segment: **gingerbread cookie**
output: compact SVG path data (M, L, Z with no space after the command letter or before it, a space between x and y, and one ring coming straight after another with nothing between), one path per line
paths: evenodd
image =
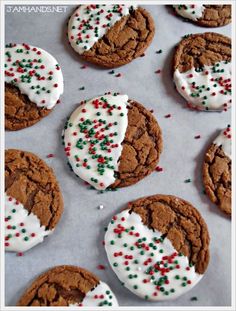
M222 130L218 137L215 139L208 149L205 156L205 160L203 166L203 180L206 192L212 202L214 203L224 212L231 215L231 128L229 124L226 129Z
M57 266L49 270L38 277L25 292L18 302L18 306L76 306L85 307L90 306L117 307L118 303L115 296L107 284L101 281L92 273L80 267L64 265L65 266Z
M142 198L128 204L128 208L113 217L108 226L105 236L105 248L110 265L124 286L137 295L144 299L156 301L173 299L185 293L195 286L201 279L207 268L209 260L209 236L207 226L200 214L189 202L171 195L156 195L148 197Z
M29 152L14 149L10 149L5 151L5 245L6 251L24 252L28 250L39 243L43 242L44 237L52 233L60 218L63 211L63 201L60 189L52 169L48 167L46 163L35 155Z
M162 148L162 136L160 128L152 113L134 100L128 100L128 96L124 95L107 93L105 95L81 102L78 108L72 113L65 126L62 138L69 164L76 175L83 179L95 188L99 190L104 190L109 187L110 188L122 187L132 185L152 172L156 167Z
M174 80L177 90L186 100L188 105L199 110L212 111L218 111L227 110L231 105L231 39L218 33L203 33L201 34L195 34L186 36L179 44L176 49L173 62Z
M70 18L68 25L68 39L73 49L85 60L103 67L114 68L129 63L134 59L142 55L153 39L155 31L154 21L148 12L144 9L139 7L128 5L120 5L115 4L111 5L80 5Z
M31 46L23 43L24 44L10 44L6 45L5 54L5 126L7 130L19 130L30 126L40 121L43 117L47 116L59 100L60 95L63 93L63 78L62 73L57 61L51 54L40 48Z
M183 5L173 5L174 8L177 13L178 14L186 19L187 19L201 26L210 27L217 27L226 25L230 23L231 21L231 5L211 5L195 4L189 5L185 4Z

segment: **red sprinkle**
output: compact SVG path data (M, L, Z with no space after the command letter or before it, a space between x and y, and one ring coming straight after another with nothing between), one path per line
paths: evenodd
M20 253L16 253L18 254L16 255L20 257L24 255L23 254L22 252L18 252Z
M163 170L164 169L159 166L157 166L155 170L158 172L162 172Z
M48 154L47 157L47 158L51 158L55 157L55 155L51 153L52 154Z
M97 266L97 269L101 270L105 270L106 269L105 266L100 264L100 265Z
M197 139L200 139L201 137L202 136L198 135L193 138Z

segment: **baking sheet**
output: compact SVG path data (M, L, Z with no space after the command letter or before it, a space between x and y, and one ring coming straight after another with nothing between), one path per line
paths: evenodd
M185 34L212 31L231 36L231 25L213 29L202 28L186 22L172 14L172 10L163 5L143 5L152 15L155 21L156 30L155 38L144 56L129 64L115 70L115 74L109 74L109 70L105 70L90 65L84 69L80 68L84 64L68 44L66 37L66 21L77 6L66 6L58 13L32 13L6 8L6 42L25 42L42 48L54 55L61 66L65 82L65 90L60 103L50 115L32 127L15 132L6 132L6 148L17 148L33 152L46 161L54 170L61 187L65 206L65 211L54 233L41 244L30 250L21 257L17 257L15 253L7 253L5 274L6 284L6 305L15 305L20 296L36 276L53 266L64 264L78 265L88 269L96 274L112 288L121 306L229 306L231 301L231 222L209 200L203 193L201 173L204 152L220 130L230 123L230 111L221 113L215 112L201 112L191 111L185 108L184 99L175 91L170 72L170 68L174 47ZM211 238L211 260L205 276L197 286L177 300L164 302L150 302L142 300L121 286L119 280L109 266L102 243L104 236L104 229L113 215L118 212L128 201L157 193L176 195L191 202L201 213L207 222ZM158 165L163 168L163 172L155 172L134 186L100 194L96 190L91 190L69 170L61 143L61 133L66 119L81 100L101 94L109 90L127 94L132 98L152 109L163 131L164 149ZM100 263L107 268L101 271L96 268ZM51 153L55 154L54 159L45 157ZM154 74L157 69L161 69L161 74ZM198 301L190 301L193 296L197 297ZM197 135L201 135L201 139L193 139ZM185 183L185 179L191 179L191 183ZM98 206L102 204L104 208L99 211ZM162 49L161 55L155 52ZM171 113L170 119L164 117ZM122 77L115 77L119 72ZM83 86L85 90L78 90Z

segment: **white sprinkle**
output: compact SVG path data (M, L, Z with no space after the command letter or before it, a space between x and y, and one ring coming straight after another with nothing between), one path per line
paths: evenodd
M138 267L137 270L140 271L142 270L142 267Z
M103 205L99 205L98 209L100 210L104 208L104 206Z

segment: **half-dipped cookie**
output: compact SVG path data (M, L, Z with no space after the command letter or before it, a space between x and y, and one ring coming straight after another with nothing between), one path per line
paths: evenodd
M196 208L195 208L188 202L175 196L158 194L150 197L145 197L129 203L127 208L114 216L108 226L105 235L105 248L110 265L113 270L124 286L140 297L147 300L158 301L173 299L178 297L190 290L201 280L207 268L209 261L209 236L207 226L204 220Z
M154 22L149 12L142 8L132 5L117 4L105 5L94 5L80 5L72 15L69 20L68 25L68 37L70 44L75 51L85 60L103 67L114 68L129 63L134 59L142 55L150 44L154 36L155 30Z
M24 44L7 44L5 50L5 126L7 130L19 130L33 125L49 114L58 102L60 97L63 92L63 78L60 66L54 57L43 49L23 43Z
M128 99L127 95L106 93L108 94L90 99L82 102L69 118L64 129L62 138L69 165L74 173L97 189L102 190L109 188L124 187L134 184L149 174L156 168L162 149L162 137L161 130L153 114L142 105L134 100Z
M185 37L178 45L176 49L173 61L173 76L177 91L185 98L188 106L199 110L210 111L220 111L227 110L231 105L231 69L231 39L221 34L208 32L209 33L192 34Z

